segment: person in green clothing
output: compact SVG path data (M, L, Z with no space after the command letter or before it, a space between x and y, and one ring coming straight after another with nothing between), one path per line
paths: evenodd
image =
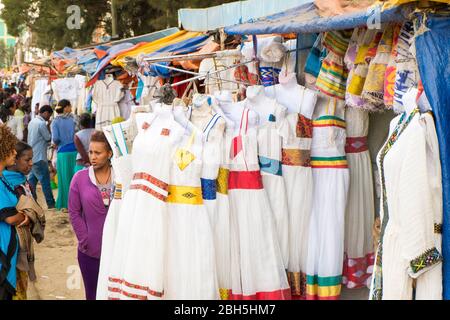
M85 113L80 116L79 122L81 130L75 134L74 141L76 148L78 152L77 156L77 160L75 168L75 173L90 166L89 153L89 146L91 138L92 133L96 130L92 128L92 119L90 113Z
M70 184L74 173L77 152L74 141L76 122L73 114L72 113L72 106L68 100L64 99L60 101L55 109L57 115L51 124L52 139L53 144L57 151L57 161L56 165L58 184L58 195L56 203L56 208L67 213L68 203L68 197Z

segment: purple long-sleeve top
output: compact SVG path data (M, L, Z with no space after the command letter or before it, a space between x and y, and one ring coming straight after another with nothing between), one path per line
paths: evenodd
M95 258L100 258L101 253L102 237L104 223L107 215L107 209L104 204L101 194L93 179L93 169L90 167L76 173L72 180L69 193L69 215L71 223L78 240L78 248L82 253Z

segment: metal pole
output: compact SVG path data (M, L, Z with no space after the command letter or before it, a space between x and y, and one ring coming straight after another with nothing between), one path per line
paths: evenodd
M117 15L116 4L116 0L111 0L111 7L112 25L112 37L113 39L117 37L118 37L117 28Z

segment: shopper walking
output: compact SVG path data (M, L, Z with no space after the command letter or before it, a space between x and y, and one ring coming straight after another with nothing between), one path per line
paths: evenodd
M89 149L89 153L91 166L76 173L70 186L69 201L69 214L72 225L78 240L78 259L84 283L86 296L86 300L95 300L96 295L101 253L101 247L103 228L108 209L111 201L113 186L113 172L110 161L112 155L112 151L103 132L95 131L92 135Z
M47 152L49 144L51 140L51 135L47 123L50 119L53 113L53 109L50 106L46 105L40 108L39 113L28 125L28 137L27 141L33 150L33 164L31 173L29 179L31 185L34 198L37 199L36 188L38 181L41 183L43 192L45 197L48 209L52 209L55 208L55 202L50 183L50 176Z
M58 113L51 125L52 137L53 143L57 150L57 155L56 166L58 182L58 195L56 203L56 208L63 211L66 211L68 207L68 196L70 184L74 173L77 152L74 141L76 122L73 114L72 113L72 106L68 100L63 99L58 104L55 110Z

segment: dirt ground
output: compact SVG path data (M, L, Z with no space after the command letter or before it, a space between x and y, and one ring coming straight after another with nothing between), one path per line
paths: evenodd
M63 213L59 211L46 211L46 225L44 241L39 244L35 244L35 265L37 277L36 282L29 284L28 299L43 300L81 300L85 299L84 288L77 260L77 241L69 220L67 213ZM38 189L38 201L43 208L46 208L45 200L39 187Z
M46 221L45 238L43 242L39 244L35 244L35 264L37 279L34 283L29 282L28 299L33 300L84 300L85 298L83 283L77 260L77 240L70 223L67 213L63 213L59 211L46 211ZM366 289L350 290L343 288L341 300L367 300L370 292ZM38 188L38 201L43 208L46 208L45 200L39 186Z

